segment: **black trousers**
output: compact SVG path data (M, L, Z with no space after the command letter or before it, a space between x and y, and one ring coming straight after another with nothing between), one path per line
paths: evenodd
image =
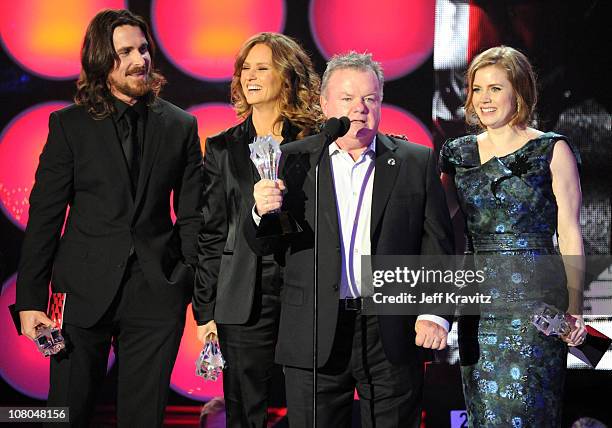
M340 309L336 335L330 358L326 365L318 370L317 405L317 421L319 427L351 427L352 408L355 387L360 397L361 427L387 427L419 427L420 423L423 380L423 365L417 361L412 365L394 365L387 361L380 338L377 316L365 316L356 311L348 311ZM289 423L292 428L312 427L312 370L286 366L285 373Z
M235 428L250 427L263 428L267 427L267 410L270 396L272 373L274 365L274 353L277 340L280 311L280 299L278 295L256 293L251 315L248 322L242 325L222 324L217 325L221 350L227 363L226 367L223 372L223 383L226 411L227 427Z
M137 261L133 258L129 263L119 292L109 310L97 324L90 328L82 328L64 323L63 332L68 348L52 358L48 406L69 406L70 426L77 427L89 426L94 407L96 395L106 375L107 363L111 341L114 345L118 372L117 390L117 422L119 427L161 427L167 400L170 378L184 328L185 310L172 316L162 309L164 301L157 302L157 309L149 284L145 279ZM71 304L68 295L66 305Z

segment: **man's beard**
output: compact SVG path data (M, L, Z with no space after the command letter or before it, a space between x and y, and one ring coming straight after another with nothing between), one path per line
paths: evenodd
M152 90L152 76L150 72L147 75L146 79L133 82L130 82L127 77L121 81L117 81L109 76L109 83L116 91L125 95L131 98L139 98L151 92Z

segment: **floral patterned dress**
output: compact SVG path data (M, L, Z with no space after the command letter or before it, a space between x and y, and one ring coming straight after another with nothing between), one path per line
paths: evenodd
M553 192L550 164L555 143L566 138L555 133L545 133L506 156L492 158L481 165L476 136L470 135L446 142L440 152L440 170L454 176L460 206L466 219L467 236L476 256L476 267L485 271L489 280L481 285L483 293L493 296L493 304L480 309L480 317L461 317L459 323L459 339L463 388L470 426L545 427L560 427L567 352L567 347L561 340L543 335L531 323L531 317L540 301L566 310L568 301L563 264L553 243L557 219L557 206Z

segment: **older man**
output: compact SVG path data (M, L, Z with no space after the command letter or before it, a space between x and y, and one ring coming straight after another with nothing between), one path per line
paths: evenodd
M379 64L367 54L351 53L331 58L323 75L321 105L327 117L348 116L352 124L347 134L330 145L320 165L319 270L318 389L318 425L324 427L350 426L354 387L360 395L362 427L418 427L420 420L424 353L421 348L444 349L450 320L432 315L409 316L367 315L362 314L362 285L360 275L360 255L450 254L453 250L451 226L442 189L437 175L434 156L430 149L379 133L384 78ZM283 240L286 262L280 330L276 358L285 367L287 398L290 422L293 427L312 426L312 298L314 191L314 165L318 154L292 156L285 161L284 182L259 181L254 188L256 207L255 225L258 216L280 207L290 211L305 232ZM260 252L278 250L278 242L259 241L253 237L254 226L245 228L248 239Z

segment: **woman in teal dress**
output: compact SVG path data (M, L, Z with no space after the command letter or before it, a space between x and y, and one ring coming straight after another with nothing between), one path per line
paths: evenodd
M582 318L581 268L573 269L559 256L576 256L572 260L582 262L583 248L579 222L581 193L576 157L563 136L550 132L545 133L529 127L537 97L534 73L526 57L513 48L502 46L486 50L473 60L467 71L468 96L465 105L467 122L482 129L482 133L463 137L445 143L439 156L443 182L446 186L451 214L461 209L465 217L468 242L475 255L476 268L484 270L487 278L479 290L493 298L490 305L481 305L479 318L467 316L460 318L458 330L463 387L470 426L545 427L560 427L567 346L579 345L584 339L586 332ZM531 323L531 316L543 301L576 316L576 324L569 335L562 340L539 332ZM557 236L558 248L553 245L553 235Z

